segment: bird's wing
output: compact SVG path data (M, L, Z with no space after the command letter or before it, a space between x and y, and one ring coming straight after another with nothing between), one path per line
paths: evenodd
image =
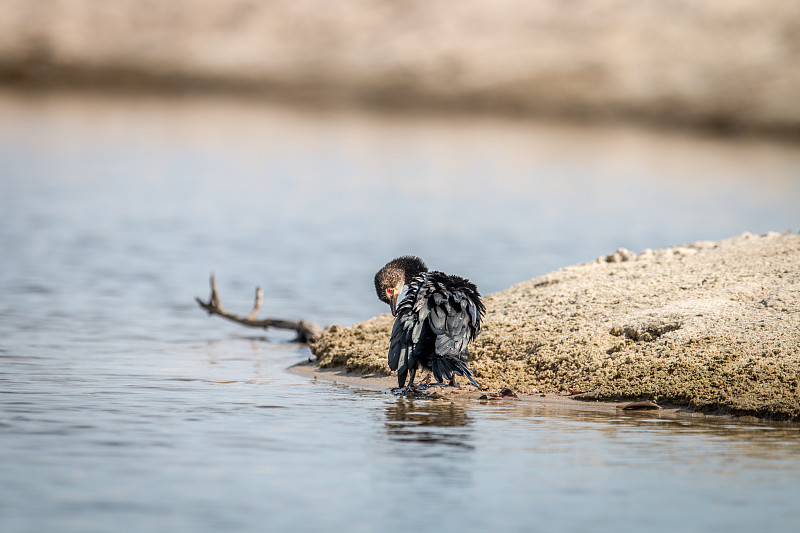
M408 312L403 313L398 312L392 330L388 355L388 362L391 370L396 370L401 369L401 372L408 369L413 366L413 341L412 343L414 324L415 320L413 314Z
M431 331L436 335L435 348L435 353L439 355L458 355L466 351L467 345L472 336L472 329L468 310L451 300L436 298L439 302L431 305L429 315ZM434 296L440 296L437 292Z
M448 275L447 279L433 279L427 291L418 298L418 302L421 308L425 307L432 333L436 335L435 350L436 355L459 357L467 354L467 344L475 338L480 328L483 311L483 305L478 294L473 285L460 278Z
M388 361L390 369L402 373L414 367L417 360L417 352L419 341L425 327L424 322L415 306L422 279L415 278L410 284L406 295L397 307L397 313L391 334Z

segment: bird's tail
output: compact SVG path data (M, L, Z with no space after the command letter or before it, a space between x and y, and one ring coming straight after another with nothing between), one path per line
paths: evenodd
M454 374L465 377L469 380L471 384L480 389L480 385L476 382L471 371L464 362L458 359L450 357L439 357L432 362L431 369L437 381L441 383L446 379L448 381L452 380Z

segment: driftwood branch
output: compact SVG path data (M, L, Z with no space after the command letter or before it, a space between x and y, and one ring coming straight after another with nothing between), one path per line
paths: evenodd
M260 287L256 287L254 306L251 312L245 316L238 315L225 310L220 300L213 272L210 277L211 294L208 303L196 297L196 301L200 307L207 311L209 315L217 315L245 326L265 329L272 328L296 331L298 341L307 343L321 336L322 330L317 324L301 320L295 321L271 318L257 319L263 300L263 292Z

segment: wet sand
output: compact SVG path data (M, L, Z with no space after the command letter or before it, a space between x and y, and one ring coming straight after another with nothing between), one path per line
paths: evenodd
M523 408L539 408L547 412L578 412L604 414L610 416L620 415L664 418L673 419L695 419L727 421L735 420L751 423L757 421L757 417L740 417L722 414L711 415L680 407L664 405L643 405L648 402L620 402L599 400L589 395L562 393L546 393L534 388L527 391L514 391L514 395L504 396L497 390L479 391L467 384L457 388L449 387L428 387L414 393L402 393L404 397L414 399L478 403L486 405L502 405ZM312 360L292 366L287 370L291 373L314 380L321 380L358 389L398 394L396 377L379 374L362 374L348 371L343 368L322 368Z
M776 420L800 420L800 259L800 235L771 233L760 236L748 234L718 242L699 242L657 251L631 252L623 249L591 262L564 268L485 297L487 312L482 332L471 346L473 372L480 383L493 391L506 387L524 393L535 389L549 395L579 392L582 398L615 402L642 400L714 414L744 415ZM386 359L392 316L385 314L347 328L332 325L312 347L321 369L332 368L370 375L389 375Z

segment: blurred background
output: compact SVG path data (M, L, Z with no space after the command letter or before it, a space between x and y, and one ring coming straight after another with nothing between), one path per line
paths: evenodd
M799 132L800 126L800 5L780 0L639 1L627 0L516 0L444 2L370 0L273 2L264 0L176 1L6 0L0 10L0 68L5 79L39 83L148 87L158 90L173 87L242 90L305 102L359 106L367 104L418 109L450 109L577 117L630 117L657 122L717 128Z
M779 531L796 522L797 465L796 433L772 432L774 442L759 442L762 432L712 429L662 422L640 426L623 417L599 420L471 406L450 408L308 381L284 370L312 355L286 332L256 331L203 315L192 297L208 297L208 275L214 270L225 307L245 315L257 284L266 291L261 315L350 325L389 310L374 295L373 274L400 254L419 254L433 268L471 278L485 295L558 268L595 259L623 247L637 251L738 235L800 229L800 2L781 0L465 0L461 1L319 0L2 0L0 7L0 530L6 531L107 531L124 523L127 531L179 530L406 531L436 524L442 530L593 530L674 530ZM397 490L414 515L398 521ZM441 498L460 512L442 516Z

